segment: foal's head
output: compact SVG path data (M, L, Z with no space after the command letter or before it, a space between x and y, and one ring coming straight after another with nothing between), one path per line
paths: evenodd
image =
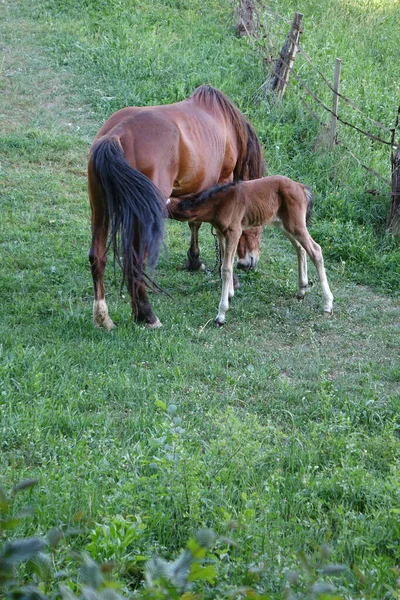
M257 227L244 230L238 244L237 253L238 255L237 268L247 271L257 266L260 256L260 248L262 227Z

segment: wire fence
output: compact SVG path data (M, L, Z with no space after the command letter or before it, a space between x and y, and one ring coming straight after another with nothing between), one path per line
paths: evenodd
M262 0L256 0L253 7L255 17L252 35L259 39L266 37L265 30L260 13L260 8L287 24L291 23L292 29L277 59L273 60L269 57L266 62L273 62L273 67L271 75L260 88L267 96L276 86L277 81L284 91L287 85L296 82L297 89L301 89L305 96L313 101L313 106L303 97L299 98L306 109L323 127L327 126L314 109L315 104L331 115L333 123L338 122L377 143L391 147L392 170L393 169L395 152L399 145L400 139L396 140L400 117L400 105L393 127L388 127L365 113L356 103L339 92L338 86L334 86L315 64L298 42L295 52L292 47L287 51L289 38L298 40L299 36L293 31L294 26L299 27L296 16L300 15L300 20L303 15L296 13L295 18L292 22L264 4ZM378 135L369 130L362 128L344 117L321 100L300 75L294 67L294 59L297 51L312 68L332 95L343 102L372 125L384 132ZM338 139L338 134L333 130L332 137L335 144L339 145L349 153L363 168L389 186L393 185L391 180L386 178L364 163L342 140ZM297 34L301 33L302 29L298 29Z

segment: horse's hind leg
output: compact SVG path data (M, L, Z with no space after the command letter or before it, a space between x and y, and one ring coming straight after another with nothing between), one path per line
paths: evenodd
M293 245L296 251L298 262L298 289L296 293L296 299L302 300L306 293L308 285L308 279L307 266L306 253L302 245L298 242L294 236L284 229L283 225L278 225L283 234L288 238Z
M96 326L109 330L115 327L113 322L108 315L108 309L105 301L104 282L104 276L107 258L106 256L108 225L102 217L101 223L96 222L95 216L93 214L92 223L92 243L89 255L94 288L93 320Z
M156 329L163 325L153 311L148 298L147 289L141 273L144 272L146 264L146 255L144 258L141 268L137 268L138 256L140 253L140 230L137 228L135 232L134 243L134 263L132 272L126 273L127 287L132 299L132 313L136 322L144 324L147 328Z
M296 232L296 239L303 247L316 267L321 285L322 289L324 312L330 314L333 312L333 296L328 283L321 248L311 237L306 229L300 232Z
M136 284L136 311L135 320L140 323L144 323L147 328L152 329L158 328L162 326L162 324L156 315L154 314L149 301L145 284L142 280L139 284Z
M186 264L185 262L185 267L190 271L204 270L205 267L200 258L200 252L198 240L198 232L202 223L188 223L191 231L191 237L190 246L187 253L188 258Z

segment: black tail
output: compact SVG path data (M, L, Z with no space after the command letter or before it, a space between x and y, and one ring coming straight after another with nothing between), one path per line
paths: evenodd
M150 179L129 165L124 156L122 147L117 137L106 137L99 140L93 147L91 153L91 159L94 173L102 189L104 199L107 205L110 227L110 243L113 249L115 258L122 268L126 279L133 284L143 279L143 265L146 252L149 268L154 267L158 259L163 238L164 219L166 215L165 202L160 192Z
M304 186L304 191L306 195L307 200L306 221L306 225L308 226L310 222L311 218L314 200L314 195L310 187L306 186Z

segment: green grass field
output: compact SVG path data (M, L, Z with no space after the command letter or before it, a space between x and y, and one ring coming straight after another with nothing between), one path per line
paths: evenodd
M49 0L36 4L24 0L4 1L1 16L3 61L0 67L1 154L0 293L0 482L6 490L25 478L38 478L38 485L15 501L17 513L28 499L36 513L19 525L13 535L42 535L52 527L81 528L52 559L57 569L71 565L70 549L85 550L97 561L116 560L115 575L127 595L140 585L143 562L155 554L172 559L197 529L212 528L220 537L215 549L218 583L202 592L213 599L240 585L249 585L269 599L283 598L287 572L296 568L304 553L318 566L320 548L329 545L331 562L347 564L347 569L335 578L336 597L379 600L398 597L400 521L399 433L400 427L399 312L400 250L398 241L385 231L391 189L361 168L341 147L329 154L323 147L324 131L302 107L298 86L290 86L281 106L263 98L259 89L267 75L263 46L276 53L286 36L288 26L267 13L262 15L267 37L252 43L234 36L233 4L227 1ZM239 275L241 285L222 330L213 329L221 285L214 273L189 273L181 269L190 237L185 224L167 222L166 249L156 270L156 280L172 297L150 295L164 328L152 332L132 324L127 293L120 294L121 274L109 264L106 281L109 310L118 327L110 333L94 328L91 319L93 296L88 257L90 229L85 177L89 144L108 115L125 105L175 102L188 96L197 85L208 82L228 94L253 123L263 142L269 172L285 174L312 186L317 199L311 233L322 246L335 302L335 315L326 321L321 314L321 291L312 265L309 272L315 283L302 303L295 302L296 260L290 244L276 232L264 231L261 262L256 272ZM314 2L272 1L269 7L290 19L296 9L304 12L302 46L322 71L330 76L336 55L343 59L342 91L372 117L392 127L398 106L400 4L392 0L329 0L317 9ZM390 157L387 148L341 128L340 135L364 162L389 179ZM210 268L215 262L214 241L207 226L200 231L203 258ZM317 77L299 58L296 67L327 103ZM298 598L310 597L306 569L298 584Z

